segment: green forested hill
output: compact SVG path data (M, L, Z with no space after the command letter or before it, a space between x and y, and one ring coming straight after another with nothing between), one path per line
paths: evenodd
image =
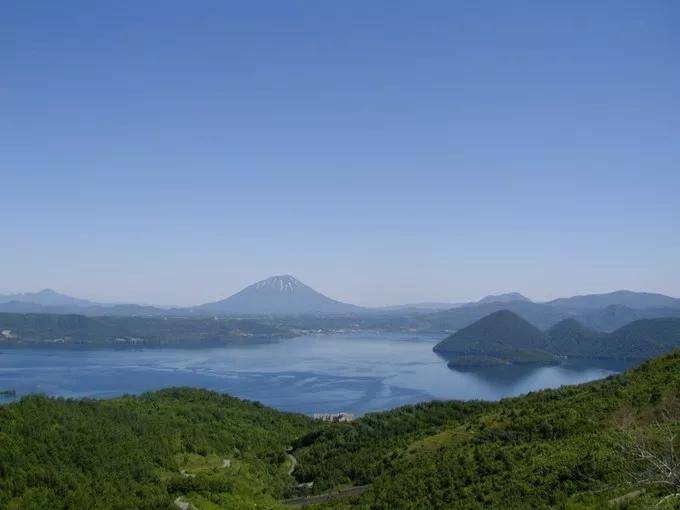
M549 328L546 332L546 350L562 355L580 357L587 353L593 354L602 350L602 343L607 336L607 334L587 328L574 319L566 319Z
M452 358L448 364L453 368L461 368L468 366L480 365L485 366L511 363L530 363L550 361L554 361L554 356L546 351L546 335L533 325L510 310L500 310L482 318L476 322L456 332L440 342L433 348L437 352L444 353Z
M680 461L675 455L680 444L680 353L647 362L631 372L584 385L536 392L523 397L504 400L486 409L480 408L462 419L456 418L420 439L413 439L407 430L403 435L411 440L407 446L394 438L392 449L368 440L372 433L394 419L387 414L374 415L371 429L363 421L339 428L354 428L352 432L341 430L335 433L348 439L344 440L325 435L305 447L297 454L336 480L342 480L335 469L344 469L345 483L372 483L372 487L356 500L331 502L323 508L397 509L492 509L678 508L680 498L663 498L680 491ZM381 466L379 473L372 477L353 472L345 460L353 458L371 458L370 451L375 453L372 464ZM655 467L654 458L663 460L668 469ZM409 409L397 410L409 417Z
M656 318L637 320L610 333L600 333L585 328L573 320L565 320L548 330L547 334L548 342L546 349L550 352L561 355L590 358L646 359L664 354L680 346L680 318Z
M285 489L293 480L287 475L288 463L286 448L298 437L311 430L315 422L303 416L278 412L260 405L206 391L187 389L168 389L156 393L103 401L54 399L37 396L27 397L16 403L0 407L0 508L35 509L103 509L174 508L173 501L178 497L187 496L202 508L273 508Z
M328 490L368 484L368 489L353 499L335 499L320 505L324 508L400 509L483 508L525 509L644 508L675 508L680 498L664 498L680 491L680 461L676 456L680 426L680 352L644 363L637 369L593 383L543 391L498 402L431 402L368 415L351 423L329 424L207 391L177 388L148 394L107 400L66 400L34 396L0 407L0 508L25 509L174 508L187 502L199 509L281 508L280 499L305 492L325 494ZM651 459L661 459L669 468L663 472ZM295 488L295 484L311 482L312 488ZM298 462L291 476L292 454Z
M433 349L450 357L449 366L456 367L471 365L492 365L514 363L550 362L556 360L556 356L563 356L583 358L646 359L666 353L680 346L680 318L661 318L637 320L610 333L596 332L585 327L573 319L565 319L543 332L511 311L503 310L489 315L449 336L437 344Z
M478 321L458 331L438 344L434 349L440 351L458 352L468 354L479 354L494 351L504 352L509 349L542 349L545 345L545 340L543 332L516 314L508 310L501 310L484 317Z
M669 350L680 346L680 318L658 318L656 319L645 319L636 321L624 326L607 336L606 345L602 346L605 352L614 348L620 352L631 353L628 357L647 357L661 355Z

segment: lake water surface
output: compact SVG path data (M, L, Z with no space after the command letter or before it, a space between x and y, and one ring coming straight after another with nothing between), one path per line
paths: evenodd
M0 352L0 389L17 389L18 396L37 392L55 396L107 398L127 393L138 393L170 386L188 386L206 388L261 402L282 410L307 413L344 411L358 414L433 399L482 399L493 400L538 389L578 383L605 377L625 369L629 365L615 362L566 362L558 366L498 367L462 372L449 369L445 361L433 352L431 347L442 338L412 334L361 333L297 337L276 343L206 349L73 350L39 349L5 349Z

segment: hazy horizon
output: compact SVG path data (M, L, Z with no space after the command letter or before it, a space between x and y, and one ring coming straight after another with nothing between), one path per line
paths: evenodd
M363 304L353 299L341 299L329 294L322 289L317 288L294 275L282 274L273 276L292 276L307 285L327 296L351 304L369 307L398 306L408 304L435 303L449 303L453 304L475 302L490 295L496 295L517 292L535 302L539 303L562 297L570 297L578 295L596 294L614 292L623 290L627 291L657 293L657 291L646 289L615 289L599 292L580 292L568 295L555 295L548 298L538 299L521 291L515 290L492 291L471 297L456 299L425 299L414 301L407 301L391 303L373 304ZM0 291L0 295L34 293L46 290L57 292L77 298L84 299L104 304L136 304L153 306L170 307L177 306L181 307L198 305L221 300L234 294L253 284L266 278L244 284L239 288L226 294L209 299L205 299L194 302L174 303L143 302L132 300L98 297L90 295L74 295L49 287L24 291ZM670 297L680 297L669 293Z
M287 273L334 299L369 307L428 301L459 302L513 290L539 301L565 296L627 289L680 296L680 100L680 3L660 0L562 3L513 2L457 3L359 2L290 4L266 1L241 4L165 2L161 5L96 4L80 1L35 4L12 2L1 6L0 173L4 190L1 209L0 294L49 289L97 301L186 306L218 300L270 275Z

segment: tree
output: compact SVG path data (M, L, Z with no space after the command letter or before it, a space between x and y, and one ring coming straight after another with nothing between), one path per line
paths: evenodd
M680 446L678 433L680 429L680 399L677 394L672 394L665 400L652 425L645 428L631 428L624 430L626 439L622 447L624 454L630 461L628 472L630 481L638 485L661 488L666 493L657 504L661 504L671 499L680 497L680 457L678 453Z

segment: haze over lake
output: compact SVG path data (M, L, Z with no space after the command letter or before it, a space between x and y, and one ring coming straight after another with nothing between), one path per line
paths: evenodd
M443 337L407 334L357 333L296 337L276 343L210 349L70 350L46 349L4 349L0 354L0 389L15 388L19 396L35 392L64 397L111 397L127 393L138 393L170 386L190 386L206 388L261 402L282 410L306 413L344 411L359 414L432 399L497 399L543 388L579 383L608 376L630 366L622 362L569 361L557 366L509 366L462 372L449 369L445 360L432 352L432 346Z

